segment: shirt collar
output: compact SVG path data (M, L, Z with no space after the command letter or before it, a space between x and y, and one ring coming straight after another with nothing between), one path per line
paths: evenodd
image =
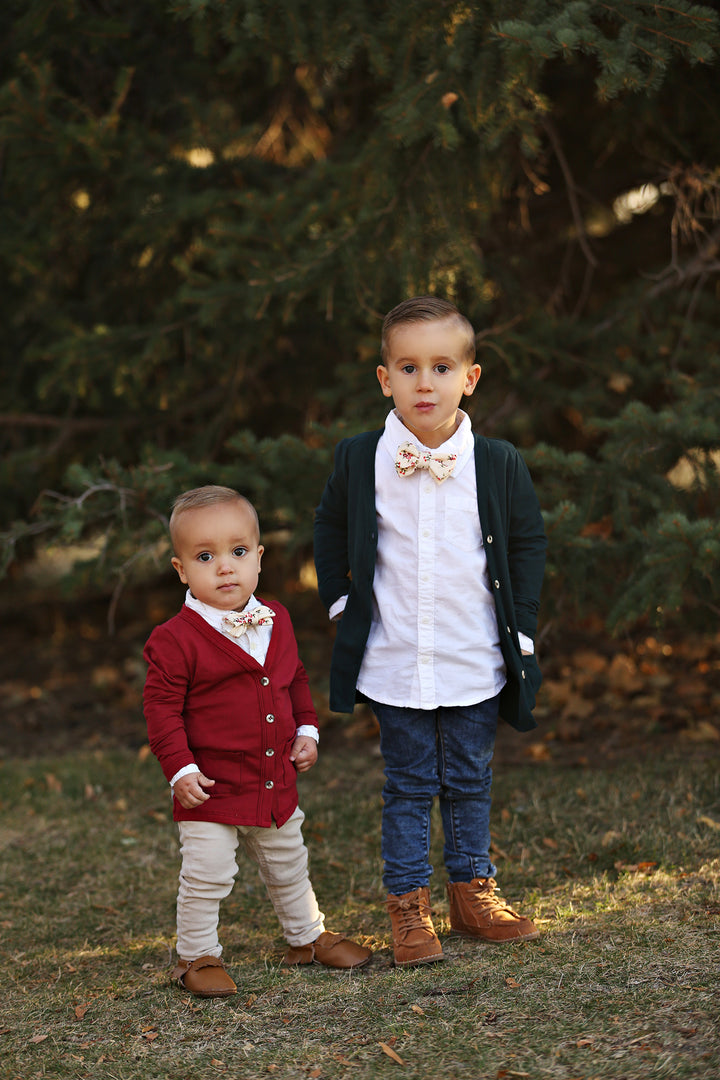
M218 630L222 630L222 623L223 617L227 612L204 603L195 598L188 588L185 598L185 605L200 615L214 628ZM242 611L247 612L251 611L260 606L260 603L253 594L249 599Z
M469 456L474 444L471 421L467 413L462 410L457 410L461 421L453 435L436 449L444 452L456 454L458 459L456 471L464 465ZM385 425L384 441L388 451L394 460L397 450L401 443L409 441L428 450L432 449L424 446L403 423L396 410L392 410L386 418Z

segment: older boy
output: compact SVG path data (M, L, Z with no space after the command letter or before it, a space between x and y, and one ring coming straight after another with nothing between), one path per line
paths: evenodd
M217 931L220 901L230 893L237 870L235 855L239 843L256 863L290 947L285 956L284 964L318 963L337 968L360 967L370 960L370 950L326 930L307 872L308 854L300 832L304 816L297 804L296 772L310 769L317 759L317 720L287 609L274 600L270 608L254 597L263 554L257 515L249 501L231 488L208 486L188 491L176 499L170 521L174 568L188 588L182 611L153 631L144 649L148 667L144 700L150 743L174 792L174 817L179 823L182 859L177 906L177 965L172 975L188 990L200 997L224 997L236 992L236 985L224 968Z
M463 396L472 395L480 376L473 328L452 304L428 295L402 302L387 315L382 330L382 362L376 370L383 394L395 402L383 429L341 441L336 450L335 465L315 517L315 556L320 594L332 618L339 620L331 667L331 709L350 712L357 700L368 700L378 719L386 780L383 792L382 851L396 966L412 965L444 959L430 914L428 882L432 869L429 863L430 809L438 795L444 832L451 929L487 942L515 942L539 936L531 920L518 915L498 894L489 849L491 760L499 715L521 731L535 727L532 710L541 678L533 646L547 543L538 501L523 459L509 443L473 435L468 416L458 408Z

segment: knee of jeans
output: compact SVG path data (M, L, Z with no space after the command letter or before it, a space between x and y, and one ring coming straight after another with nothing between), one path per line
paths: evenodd
M440 799L451 801L489 799L492 783L492 777L478 777L476 778L465 778L454 782L446 779L443 783L440 790Z

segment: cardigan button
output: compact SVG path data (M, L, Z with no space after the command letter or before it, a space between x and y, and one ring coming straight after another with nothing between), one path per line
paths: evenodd
M273 788L275 783L271 780L269 780L265 782L265 788L269 790Z
M271 748L268 748L265 752L266 757L270 757L274 756L275 751Z
M266 722L271 723L275 722L275 718L273 714L267 714L265 720L266 718Z
M500 588L500 584L499 580L495 579L494 582L494 586L497 590L498 589Z
M522 670L521 674L523 679L527 678L526 677L526 675L525 670Z
M267 676L263 676L261 679L261 685L264 686L268 686L270 682L270 680Z
M508 634L510 634L512 633L511 628L510 626L506 626L506 630Z
M488 535L486 539L487 543L490 544L493 542L493 537L492 535Z

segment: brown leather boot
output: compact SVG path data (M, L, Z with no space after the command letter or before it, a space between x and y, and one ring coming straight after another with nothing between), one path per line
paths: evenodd
M236 985L227 972L221 959L213 956L204 956L192 961L179 959L177 964L172 973L172 977L178 981L183 987L198 997L210 998L231 996L237 992Z
M372 959L372 950L344 937L340 934L325 931L313 942L303 946L290 946L286 952L282 962L283 966L294 966L316 964L339 969L355 969L365 966Z
M423 887L402 895L389 894L386 902L392 925L394 956L395 966L409 966L436 962L444 959L441 945L434 931L431 917L428 887Z
M477 938L490 943L501 943L535 939L539 936L539 932L531 920L520 915L511 908L504 899L496 894L496 883L494 878L477 878L468 883L449 883L447 887L450 905L450 921L452 930L456 933Z

